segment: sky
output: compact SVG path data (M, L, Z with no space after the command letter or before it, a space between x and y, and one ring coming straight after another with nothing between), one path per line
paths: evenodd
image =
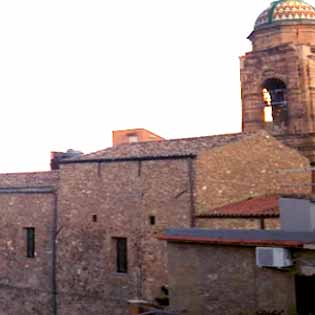
M74 149L89 153L111 146L111 130L135 128L145 128L167 139L237 132L241 131L241 112L239 66L239 57L251 49L250 43L246 38L252 30L255 20L261 11L270 5L270 0L212 1L208 0L56 0L0 0L0 90L1 118L0 173L15 172L44 171L49 169L50 152ZM309 2L315 5L315 0Z

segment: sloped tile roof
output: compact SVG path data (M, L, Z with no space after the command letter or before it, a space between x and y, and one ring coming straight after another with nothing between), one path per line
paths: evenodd
M210 210L207 214L201 215L198 217L278 217L280 212L278 204L279 196L277 195L273 195L269 196L263 196L251 199L243 200L243 201L231 204L218 208Z
M20 188L25 187L23 188L30 187L45 187L49 186L53 187L57 187L59 179L59 171L49 171L47 172L36 172L14 173L6 173L0 174L0 188L15 188L19 187Z
M126 144L122 144L89 154L83 155L79 160L99 159L133 158L152 157L163 156L167 157L167 156L196 154L200 151L206 149L210 149L230 143L241 139L246 136L246 134L238 133L210 136L192 138L188 138L169 140L165 140L150 142L143 142Z

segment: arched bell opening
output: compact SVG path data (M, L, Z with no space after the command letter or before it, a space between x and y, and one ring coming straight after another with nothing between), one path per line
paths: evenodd
M287 92L287 88L285 83L278 79L272 78L265 81L262 86L262 93L264 108L264 123L272 125L273 131L278 131L285 130L288 126L288 113Z

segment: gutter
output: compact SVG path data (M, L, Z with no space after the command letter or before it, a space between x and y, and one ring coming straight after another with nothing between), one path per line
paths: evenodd
M194 154L185 154L183 155L177 155L155 156L136 157L116 158L107 158L83 159L63 160L58 163L61 164L68 164L99 163L109 163L122 162L143 161L159 160L184 159L192 159L196 157L196 155Z
M191 224L191 227L195 227L196 216L195 215L195 206L194 187L194 178L193 163L192 158L189 158L188 161L188 165L189 183L190 203Z
M170 242L179 243L194 244L192 243L209 245L228 246L233 246L256 247L258 246L263 247L271 247L269 246L275 247L298 248L303 248L305 245L305 243L301 241L281 240L265 240L233 239L213 238L199 237L179 236L175 236L163 235L158 237L159 240L164 240Z
M252 219L271 218L279 218L280 216L280 214L276 213L256 214L221 214L217 213L219 214L204 214L196 215L196 218L199 219L208 219L212 218L229 219Z
M55 188L51 187L0 187L0 194L40 194L51 193L55 193Z

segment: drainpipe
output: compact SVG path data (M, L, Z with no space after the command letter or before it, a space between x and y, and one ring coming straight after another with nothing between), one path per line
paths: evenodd
M58 310L57 297L58 293L57 288L57 241L58 229L57 231L58 225L58 220L57 197L57 193L55 192L53 193L54 203L53 217L52 234L52 286L52 303L53 315L58 315Z
M191 157L189 157L187 161L188 161L188 166L189 184L190 202L191 221L191 227L195 227L195 207L194 188L194 180L193 175L194 177L193 166L193 158Z
M311 196L314 201L315 199L315 163L313 160L310 164L311 168Z

